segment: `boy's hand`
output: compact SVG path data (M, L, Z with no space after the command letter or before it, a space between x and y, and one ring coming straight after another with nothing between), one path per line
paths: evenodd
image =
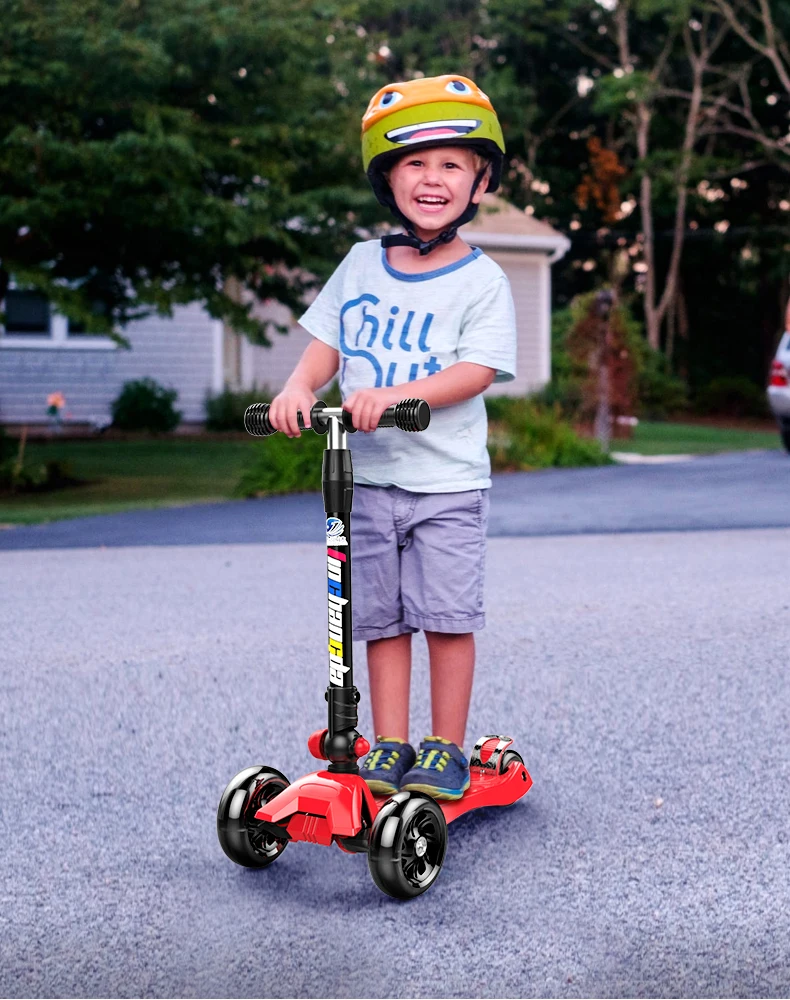
M368 433L376 429L381 416L388 406L398 402L404 397L402 387L388 387L360 390L351 394L343 403L343 408L352 414L354 427L358 430Z
M318 400L315 394L306 386L296 384L286 386L272 401L269 411L269 419L273 427L283 432L289 437L300 437L301 433L298 423L297 410L301 411L304 423L309 426L311 406Z

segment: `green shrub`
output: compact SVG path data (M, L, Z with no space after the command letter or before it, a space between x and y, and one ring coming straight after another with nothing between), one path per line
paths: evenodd
M639 402L637 415L644 420L664 420L687 410L689 405L687 384L681 379L672 373L664 355L652 349L645 343L641 370L638 376L638 390Z
M610 460L596 441L579 437L568 423L563 420L559 406L549 408L541 407L533 399L521 397L494 397L485 399L490 421L488 447L493 471L529 470L537 468L590 466L608 464Z
M665 356L649 346L644 336L642 324L635 319L627 302L621 300L617 306L624 326L626 344L634 359L637 384L637 400L636 415L644 419L664 419L688 409L688 390L685 382L672 373ZM571 420L577 419L582 409L583 399L582 387L586 376L586 367L574 363L567 348L567 340L576 323L584 316L595 291L576 297L569 307L555 311L552 315L552 380L533 397L539 405L551 407L558 403L565 418Z
M270 391L265 388L240 391L234 391L227 388L221 393L215 396L208 396L205 401L206 419L206 429L212 431L244 431L243 419L246 408L255 403L270 402L272 398Z
M165 433L171 431L179 424L182 414L173 407L178 395L176 390L163 387L154 380L147 377L139 380L131 381L125 383L120 394L112 404L113 426L123 431L148 431L152 433Z
M322 458L325 445L325 437L308 430L293 440L280 432L262 440L256 440L253 446L254 454L251 462L245 469L235 491L236 495L248 497L321 490Z
M0 424L0 464L14 456L17 452L17 443L6 432L4 427Z
M695 401L695 410L702 415L712 415L738 418L751 417L759 418L769 416L765 390L744 376L720 376L710 381L697 395Z
M0 489L15 492L45 492L77 485L83 485L85 481L75 476L70 465L56 460L36 465L21 462L16 456L0 463Z

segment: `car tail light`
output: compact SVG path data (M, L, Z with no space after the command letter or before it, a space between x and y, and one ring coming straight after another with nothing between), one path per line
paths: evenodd
M788 377L788 373L783 364L775 359L772 363L769 381L769 386L774 386L787 387L790 383Z

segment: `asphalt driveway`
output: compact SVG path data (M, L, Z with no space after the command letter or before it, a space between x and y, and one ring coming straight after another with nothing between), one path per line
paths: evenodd
M488 548L487 627L481 634L468 738L497 731L513 734L536 783L525 799L509 810L481 810L453 823L445 868L428 894L404 905L380 894L369 877L365 857L296 843L266 872L246 872L225 859L215 838L215 811L222 789L234 772L251 763L271 763L293 778L313 768L305 737L324 723L326 674L319 500L319 538L281 544L298 523L273 517L274 501L238 505L257 527L264 509L267 539L168 543L151 531L114 547L109 534L0 555L0 774L3 851L0 861L0 996L391 997L787 996L790 992L790 745L787 741L790 527L755 527L789 509L790 463L750 455L670 467L610 469L498 478L492 510L501 519ZM421 636L416 641L412 716L416 740L429 728L427 654ZM679 476L686 501L671 507L673 531L644 530L649 505L674 494L666 483ZM363 646L356 646L362 732L371 731ZM0 536L5 549L9 540L36 537L36 529L15 529ZM692 530L719 510L718 530ZM581 525L594 516L601 533L584 534ZM518 537L513 525L527 523L534 537Z

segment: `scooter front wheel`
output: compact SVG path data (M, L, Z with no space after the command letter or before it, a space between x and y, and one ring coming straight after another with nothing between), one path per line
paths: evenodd
M373 880L382 891L395 898L408 899L423 893L433 884L441 869L447 847L447 828L444 814L435 800L420 792L399 792L386 802L376 816L370 835L368 861Z
M276 860L287 846L287 839L278 839L253 817L261 805L273 798L289 785L288 779L280 772L273 768L260 765L255 765L240 772L233 778L224 791L219 804L217 816L217 833L223 851L235 863L248 868L264 868Z

